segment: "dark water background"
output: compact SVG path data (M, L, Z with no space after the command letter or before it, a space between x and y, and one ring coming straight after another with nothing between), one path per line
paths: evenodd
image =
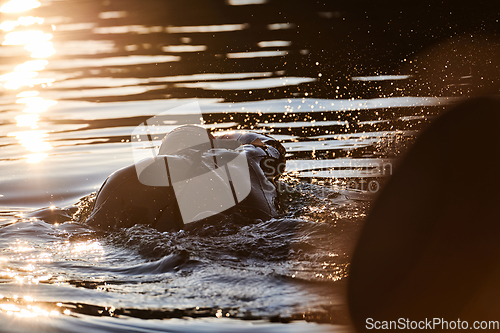
M224 331L340 331L349 329L344 297L351 251L374 196L416 134L449 105L468 96L499 93L499 6L493 1L448 5L442 2L419 2L403 4L395 1L366 2L245 0L212 1L140 0L42 0L38 8L7 14L9 7L1 7L0 88L0 312L2 331L162 331L189 332ZM288 150L287 174L281 179L283 215L269 221L251 221L237 217L168 234L139 225L110 235L81 224L97 190L110 173L133 162L132 130L151 116L194 101L199 102L205 125L215 131L250 129L277 137ZM49 206L62 207L67 217L52 221L50 214L32 211ZM172 112L172 128L181 124L182 115ZM25 9L38 2L13 0Z

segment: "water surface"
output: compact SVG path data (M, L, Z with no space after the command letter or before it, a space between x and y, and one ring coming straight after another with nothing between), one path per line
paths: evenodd
M349 329L344 294L351 252L370 203L397 163L398 156L412 143L417 133L447 106L466 96L498 90L489 78L497 76L490 52L475 53L475 66L446 60L454 75L435 70L451 42L456 53L466 53L475 40L476 49L495 50L494 37L485 42L482 30L499 31L494 17L471 11L467 21L461 21L462 11L447 19L458 24L447 30L423 19L418 29L406 21L417 14L409 9L405 16L389 6L384 10L365 4L367 12L351 5L257 0L199 1L175 1L13 0L0 7L3 44L0 48L0 315L10 331L54 330L80 332L85 330L150 332L166 330L183 332L226 331L340 331ZM152 116L197 101L203 113L202 125L215 131L252 130L277 137L287 149L287 174L279 181L285 213L269 221L254 221L236 216L209 225L189 226L179 232L161 233L141 225L107 234L83 224L95 192L110 173L133 162L132 130ZM170 128L184 124L186 115L170 112ZM61 214L56 221L37 210L48 207ZM146 149L155 149L164 132ZM463 35L471 31L480 35L476 38Z

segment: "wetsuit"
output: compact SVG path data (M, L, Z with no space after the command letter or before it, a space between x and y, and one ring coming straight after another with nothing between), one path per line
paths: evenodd
M198 221L214 216L240 213L249 218L266 220L278 215L278 194L273 180L285 170L285 149L279 142L268 136L250 132L236 132L214 137L203 128L192 126L183 126L173 131L166 136L160 148L159 155L121 169L110 175L99 190L93 211L87 220L88 224L108 230L142 224L148 225L162 231L183 229L184 224ZM206 137L210 140L201 140L199 144L193 144L193 138Z

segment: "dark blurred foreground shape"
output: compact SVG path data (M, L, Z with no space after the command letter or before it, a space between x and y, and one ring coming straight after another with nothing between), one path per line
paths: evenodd
M397 320L404 317L413 320L440 318L447 320L468 320L470 327L475 320L500 320L500 191L500 183L498 158L500 151L500 138L498 128L500 121L500 98L478 98L466 101L442 115L424 131L402 161L374 204L361 233L352 261L348 291L349 307L353 322L359 332L368 330L365 325L367 317L376 320Z

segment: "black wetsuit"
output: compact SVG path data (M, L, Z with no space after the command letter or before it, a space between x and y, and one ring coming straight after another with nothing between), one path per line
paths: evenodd
M240 213L246 217L254 219L268 219L278 215L278 194L273 179L285 170L285 149L279 142L270 137L250 132L235 132L215 138L210 144L186 148L171 154L161 155L139 162L144 167L139 177L136 163L111 174L99 190L93 211L87 220L88 224L108 230L141 224L148 225L162 231L181 229L187 223L202 220L207 217ZM226 187L221 180L214 186L211 181L219 177L229 177ZM242 160L242 156L247 161L242 164L232 166L230 161ZM228 193L233 193L227 200L222 197ZM173 184L181 184L174 190ZM188 184L184 189L182 184Z

